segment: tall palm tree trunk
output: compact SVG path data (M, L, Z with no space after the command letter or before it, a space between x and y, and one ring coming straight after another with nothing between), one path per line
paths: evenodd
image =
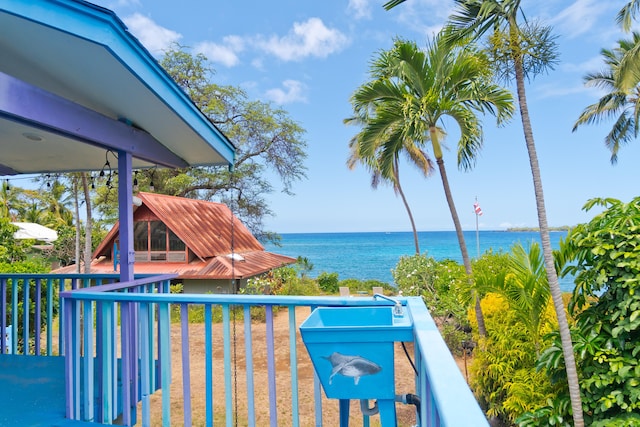
M74 205L75 221L75 256L76 272L81 274L81 259L80 252L81 228L79 212L78 180L78 176L72 176L72 188Z
M436 155L436 161L440 174L446 198L454 224L459 244L468 281L472 285L472 268L463 232L453 199L442 155ZM475 299L475 313L478 326L478 333L482 336L486 336L486 331L483 314L481 309L479 296L476 292ZM431 129L431 139L434 146L438 145L435 129Z
M558 321L567 377L574 422L574 427L583 427L584 423L578 376L570 331L555 266L551 244L540 171L529 113L526 98L524 80L524 71L521 60L517 58L515 62L515 70L518 100L526 145L528 151L534 187L538 218L543 254L547 277L554 306Z
M92 218L90 193L86 172L82 172L80 173L84 196L86 212L85 235L84 265L84 273L89 274L92 260Z
M407 200L400 184L398 164L398 160L396 158L395 163L395 177L396 181L394 185L395 190L400 194L402 200L410 220L414 238L414 243L417 256L420 254L419 241L418 235L413 216Z

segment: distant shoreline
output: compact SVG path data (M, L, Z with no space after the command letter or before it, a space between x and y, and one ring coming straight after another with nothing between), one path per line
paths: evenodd
M301 234L308 235L315 234L319 235L334 234L384 234L407 233L412 233L412 230L399 231L325 231L303 232L283 232L277 233L283 235ZM539 232L539 227L510 227L512 228L500 229L480 229L479 232ZM562 226L560 227L550 227L548 231L559 232L568 232L573 227L567 226ZM422 230L417 233L454 233L456 230ZM470 229L466 229L462 232L469 233L474 232L477 230Z
M540 229L537 227L511 227L513 228L508 228L503 231L512 232L538 232ZM549 227L549 231L568 231L572 228L569 226L563 226L559 227Z

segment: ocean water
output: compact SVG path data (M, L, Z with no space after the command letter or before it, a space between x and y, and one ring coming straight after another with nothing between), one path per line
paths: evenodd
M316 277L323 272L337 272L340 280L351 278L366 280L373 279L393 284L391 271L396 265L402 255L413 255L415 250L412 232L359 232L357 233L290 233L282 234L281 247L272 244L264 245L267 251L294 257L306 257L313 265L313 269L310 273L310 277ZM479 254L491 249L495 252L508 251L512 245L518 242L526 246L531 242L540 242L539 232L480 231L477 240L475 231L465 231L465 239L469 253L472 258L477 257L479 246ZM440 260L449 258L463 263L455 231L435 231L433 232L419 232L419 243L421 252ZM558 249L560 239L566 237L566 231L550 232L552 248ZM563 290L569 291L574 288L572 278L563 278L560 284Z

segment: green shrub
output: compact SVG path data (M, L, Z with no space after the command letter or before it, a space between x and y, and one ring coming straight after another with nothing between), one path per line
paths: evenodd
M4 273L37 274L47 272L47 268L39 262L28 261L10 263L6 262L0 262L0 271ZM23 315L24 309L24 280L17 280L17 310L18 322L17 329L18 343L17 341L18 352L22 352L25 344L23 335L24 331ZM29 337L35 336L36 293L36 284L35 280L29 280ZM47 324L47 291L46 280L41 283L40 293L41 307L40 311L41 321L41 331L44 330ZM7 280L7 303L6 324L9 325L12 321L13 279ZM58 315L59 299L58 292L54 288L52 305L54 318ZM33 338L30 338L29 346L32 350L34 345Z
M432 257L424 255L413 255L411 256L403 256L392 271L395 283L405 296L421 296L433 317L448 318L453 317L460 326L467 326L466 313L470 303L470 287L463 266L452 260L437 261Z
M588 210L596 206L605 208L600 214L595 215L589 223L576 225L561 244L557 256L563 275L572 274L576 285L569 306L570 313L575 317L575 325L572 331L577 368L580 372L580 388L586 424L597 426L638 425L638 417L630 415L640 411L640 311L640 196L627 203L612 199L594 199L589 201L583 209ZM551 376L566 384L561 344L556 333L552 344L542 353L539 363ZM552 407L543 407L538 412L563 409ZM568 411L559 414L569 417Z
M317 278L318 285L321 291L331 294L336 294L339 290L339 284L338 273L334 273L322 272Z
M513 423L519 416L540 406L553 396L552 385L545 374L536 370L536 348L527 328L520 321L515 309L512 309L504 298L497 294L489 293L481 302L488 336L479 339L479 343L470 369L472 374L471 386L482 407L486 410L488 416L497 418L508 423ZM471 322L475 322L475 315L470 308L469 315Z

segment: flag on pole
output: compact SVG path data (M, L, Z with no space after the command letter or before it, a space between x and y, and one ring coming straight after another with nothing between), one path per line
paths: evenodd
M473 206L475 211L476 215L481 216L483 213L481 207L480 207L478 202L476 201Z

